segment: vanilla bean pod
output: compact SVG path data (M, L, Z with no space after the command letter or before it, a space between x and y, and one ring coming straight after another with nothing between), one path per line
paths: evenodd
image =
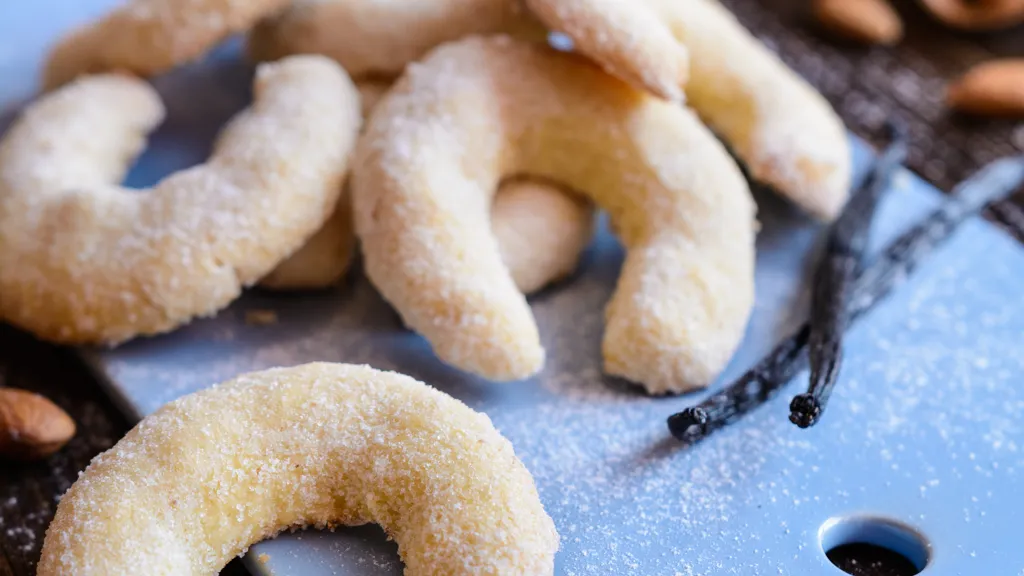
M841 368L843 355L842 341L846 328L846 303L855 280L862 270L864 254L867 250L871 227L879 200L891 184L894 174L907 157L907 133L901 124L892 122L888 126L891 142L876 161L865 183L852 197L829 231L825 252L815 272L809 322L808 353L810 368L810 380L807 392L794 397L790 405L790 421L802 428L810 427L818 421L830 398Z
M1010 195L1024 182L1024 158L1012 157L995 161L958 186L946 201L935 211L891 244L857 278L847 303L845 322L850 325L877 304L966 219L977 213L987 205ZM735 420L770 399L790 380L808 366L807 345L810 329L806 323L801 329L778 345L770 354L737 380L699 404L668 417L668 428L673 435L684 441L694 441Z
M997 203L992 204L989 209L994 216L996 220L1016 236L1019 240L1024 241L1024 207L1016 203L1015 204L1011 198Z

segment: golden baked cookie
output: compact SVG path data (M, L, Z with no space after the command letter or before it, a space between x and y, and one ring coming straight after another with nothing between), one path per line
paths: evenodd
M0 141L0 318L50 341L75 344L94 343L115 344L136 336L160 333L223 308L305 242L333 212L361 123L358 92L340 66L321 56L299 56L260 66L255 79L255 101L224 129L208 162L170 175L149 191L127 190L116 185L145 143L146 134L161 121L164 107L148 83L126 76L102 75L83 78L34 102Z
M256 372L172 402L144 419L111 449L95 458L61 500L45 537L38 576L104 576L123 574L211 576L253 544L293 527L380 524L396 542L408 575L495 575L552 576L559 537L541 502L532 477L487 416L410 377L361 366L322 363Z
M502 258L519 290L530 295L570 275L576 268L594 233L595 213L592 202L551 183L534 180L516 180L500 185L491 207L491 222ZM342 279L352 262L356 241L350 201L347 192L339 200L334 214L309 241L259 282L260 287L272 290L306 290L327 288L336 284Z
M288 55L309 53L326 55L338 62L355 78L361 79L368 75L389 78L398 76L408 63L419 59L435 46L473 34L506 33L540 39L545 37L545 28L516 0L414 0L410 2L395 2L391 0L296 0L286 9L260 22L249 34L247 48L250 58L259 61L271 61Z
M588 199L549 182L527 179L518 179L501 184L494 198L491 210L491 226L503 263L507 268L517 288L525 294L531 294L570 275L576 268L583 253L593 237L595 218L593 203Z
M505 37L472 37L437 48L424 60L411 66L374 112L359 143L353 178L355 220L368 276L411 328L425 335L442 361L494 380L513 380L537 374L545 361L535 322L501 255L488 213L493 192L505 176L516 174L546 178L588 196L610 213L612 224L628 253L618 287L608 308L603 350L607 372L644 384L650 392L682 391L707 385L725 365L741 339L753 301L755 207L745 179L725 149L689 110L649 95L611 77L581 57Z
M591 202L556 185L536 180L520 180L500 184L491 209L491 220L503 259L519 289L528 295L567 276L574 270L594 231L594 208ZM356 244L351 212L350 192L346 187L331 218L307 243L260 281L260 287L273 290L306 290L330 287L341 280L351 265ZM376 104L390 88L390 83L366 80L357 82L364 117L368 117Z
M525 0L543 22L573 38L575 49L599 62L610 72L664 97L678 101L685 86L685 102L735 151L755 179L771 186L812 215L829 221L837 216L849 196L852 156L845 127L826 100L753 36L716 0ZM689 74L684 86L684 71L687 59Z
M290 0L131 0L96 21L72 31L53 48L46 64L43 81L46 89L52 89L85 74L113 71L122 71L144 76L152 76L197 59L218 43L233 34L247 30L261 18L286 6Z

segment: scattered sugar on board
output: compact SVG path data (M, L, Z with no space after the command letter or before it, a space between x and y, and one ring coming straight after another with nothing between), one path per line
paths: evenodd
M79 470L91 455L111 447L114 443L120 425L113 423L99 404L89 401L84 403L72 404L69 411L78 425L78 432L74 440L47 460L49 474L30 486L18 482L0 483L0 534L4 535L11 551L16 550L33 565L42 545L44 533L52 518L57 505L75 477L66 474L66 470ZM53 394L52 400L66 407L71 402L58 391ZM0 468L8 464L4 461L0 461ZM12 495L19 492L21 497Z
M865 510L894 515L939 538L930 526L953 526L967 566L996 565L1012 547L1013 536L993 528L1006 525L1012 510L1002 505L1022 483L1024 427L1015 416L1024 411L1024 392L1016 385L1024 371L1020 348L1024 333L1024 305L1015 289L1023 259L1012 241L995 233L983 234L969 225L971 242L955 242L957 250L942 250L850 335L844 374L822 424L804 432L786 421L788 399L799 383L742 422L688 448L667 439L664 417L702 397L649 398L600 373L601 312L614 284L618 254L601 246L573 283L540 294L531 300L550 359L538 382L499 384L481 382L437 363L423 340L404 331L398 318L362 279L331 294L282 301L255 293L217 319L199 322L169 339L189 339L189 347L150 347L143 356L132 344L107 356L106 369L147 412L171 398L247 370L319 360L361 362L414 375L488 413L534 475L543 500L564 539L557 573L577 576L611 574L769 574L814 573L824 562L817 540L818 527L831 516ZM271 553L270 567L281 575L311 565L329 575L339 556L394 574L395 553L342 538L337 545L289 548L286 554ZM244 326L242 309L266 307L281 310L280 323L271 329ZM771 290L786 291L794 302L803 297L773 271ZM773 318L773 327L790 326L791 318ZM235 331L235 339L216 339L227 327Z

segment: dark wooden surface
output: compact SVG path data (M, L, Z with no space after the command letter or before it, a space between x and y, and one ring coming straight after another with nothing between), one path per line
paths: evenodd
M45 531L59 499L93 456L113 445L129 428L129 424L103 393L84 365L70 351L42 343L7 326L0 325L0 385L37 391L47 396L67 411L74 418L79 432L64 449L46 461L35 463L17 463L0 461L0 576L27 576L35 573L35 564L39 556ZM236 561L223 574L237 576L248 574Z
M972 65L1000 56L1024 54L1024 29L1018 28L991 34L966 34L954 32L938 24L918 7L916 0L892 0L905 18L906 39L896 48L863 47L836 40L821 31L808 13L809 0L720 0L732 9L743 23L776 49L783 59L812 83L828 98L854 132L867 135L876 133L888 116L898 113L911 129L911 145L908 165L930 182L946 188L963 179L980 166L999 157L1020 152L1024 147L1024 133L1019 122L968 118L951 112L945 107L945 87L948 81L961 75Z
M0 385L34 390L45 395L69 412L76 422L79 431L66 448L44 462L29 464L0 462L0 575L12 574L23 575L34 573L34 562L38 557L45 529L54 512L58 499L93 456L112 445L127 429L127 423L100 391L81 364L66 350L42 344L5 326L0 326Z
M832 42L821 35L806 14L806 0L723 0L763 39L771 43L788 63L810 79L834 104L854 132L870 138L887 114L898 112L908 120L914 137L909 165L928 180L946 189L994 157L1019 153L1024 146L1024 126L1008 121L976 121L949 114L942 105L943 83L963 72L969 65L995 56L1024 54L1024 30L1018 29L987 35L967 35L950 32L930 21L911 0L896 2L907 20L907 41L895 49L863 48ZM77 422L79 432L65 449L45 462L24 464L0 461L0 576L26 576L34 573L47 525L62 494L94 455L111 446L130 426L106 397L81 363L70 352L37 341L0 324L0 386L13 386L41 392L66 409ZM995 219L1016 224L1017 235L1024 230L1024 213L1017 204L1008 204L989 215ZM246 573L235 561L224 574L240 575Z
M45 461L36 463L17 463L0 460L0 576L27 576L35 573L35 564L39 556L45 531L60 498L93 456L113 445L129 428L129 424L103 393L84 365L68 350L43 343L0 323L0 386L18 387L42 393L66 410L74 419L78 428L77 434L63 450ZM224 574L237 576L247 574L236 561Z

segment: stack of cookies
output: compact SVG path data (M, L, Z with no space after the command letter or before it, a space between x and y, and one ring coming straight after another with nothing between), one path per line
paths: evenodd
M651 393L679 392L707 386L725 366L742 338L753 301L755 208L746 179L729 149L752 176L822 220L834 219L848 196L851 158L844 127L824 99L746 31L729 12L712 0L431 0L402 4L377 0L136 0L60 40L43 73L47 92L28 107L0 143L0 318L55 343L115 345L135 337L158 334L222 309L252 285L291 290L329 286L346 274L358 243L368 277L409 326L427 338L442 361L493 380L516 380L538 374L546 356L524 295L570 274L592 235L595 210L605 210L628 254L616 292L608 306L603 352L606 372L640 383ZM248 56L258 62L253 104L226 125L207 163L170 175L144 194L117 186L164 113L159 97L146 79L190 62L235 33L248 33Z

